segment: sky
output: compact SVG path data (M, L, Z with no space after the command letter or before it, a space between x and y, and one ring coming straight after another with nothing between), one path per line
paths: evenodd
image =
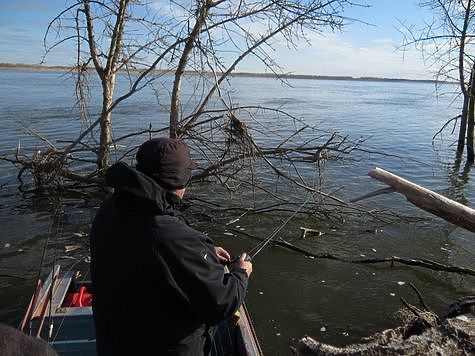
M423 22L431 14L424 13L417 5L418 0L359 0L371 6L348 9L343 15L362 21L350 21L341 33L309 34L310 43L302 42L297 49L289 49L283 44L276 43L274 54L275 58L287 73L319 75L339 75L357 77L369 76L390 78L433 79L433 70L425 65L419 52L415 50L404 51L398 50L404 40L398 29L402 27L401 23L412 24L421 27ZM43 38L49 22L70 2L63 0L0 0L0 62L31 64L39 64L44 53ZM57 49L46 58L46 65L70 65L74 63L74 53L65 46ZM257 61L249 60L238 66L238 71L249 72L263 72L263 68Z

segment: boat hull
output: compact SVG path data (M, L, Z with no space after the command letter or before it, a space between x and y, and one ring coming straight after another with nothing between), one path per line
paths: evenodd
M50 274L43 284L39 283L20 327L22 331L28 334L40 337L45 340L61 355L96 355L96 345L93 315L91 304L91 296L86 292L92 290L90 281L78 281L76 274L70 271L61 272L59 266L55 266ZM227 355L250 356L262 356L262 352L250 320L249 314L244 303L235 315L219 324L215 329L215 336L211 354L217 356Z

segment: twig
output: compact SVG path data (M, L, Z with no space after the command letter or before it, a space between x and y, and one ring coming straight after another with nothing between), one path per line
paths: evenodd
M395 192L394 188L390 187L389 187L374 191L350 200L351 204L352 203L366 199L372 197L383 194L387 194Z
M462 118L461 117L461 115L457 115L457 116L452 118L445 123L433 136L432 138L433 142L437 136L442 133L443 130L453 121L455 121L454 126L454 128L457 123L458 119ZM452 129L452 134L454 130L455 129Z
M21 124L24 130L29 134L36 137L47 144L50 148L57 151L57 148L45 137L34 131L34 130L27 126L27 124L22 121L20 117L19 116Z
M425 310L434 314L435 314L426 304L423 299L421 293L419 291L411 281L409 284L410 286L415 292L416 293L421 304Z
M419 318L421 318L421 316L419 312L415 307L411 305L402 297L400 297L401 302L403 303L405 307L409 309L413 314Z

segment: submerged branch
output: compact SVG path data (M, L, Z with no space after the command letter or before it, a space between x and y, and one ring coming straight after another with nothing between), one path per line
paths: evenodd
M313 251L299 247L283 239L279 240L275 240L270 243L290 250L304 254L305 256L317 259L329 259L346 263L357 264L374 264L389 263L392 267L395 263L399 263L405 265L415 266L437 271L441 271L461 274L475 276L475 270L468 268L451 265L447 265L426 259L420 258L407 258L395 256L380 258L354 259L341 257L328 253L314 253ZM256 240L263 241L264 239L236 229L229 229L235 233L243 235Z

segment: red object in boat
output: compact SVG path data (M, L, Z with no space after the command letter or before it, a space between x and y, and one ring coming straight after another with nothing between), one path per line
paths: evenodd
M78 292L76 292L68 293L65 298L62 306L65 307L84 307L91 306L92 304L92 295L88 292L86 287L85 286L81 286Z

